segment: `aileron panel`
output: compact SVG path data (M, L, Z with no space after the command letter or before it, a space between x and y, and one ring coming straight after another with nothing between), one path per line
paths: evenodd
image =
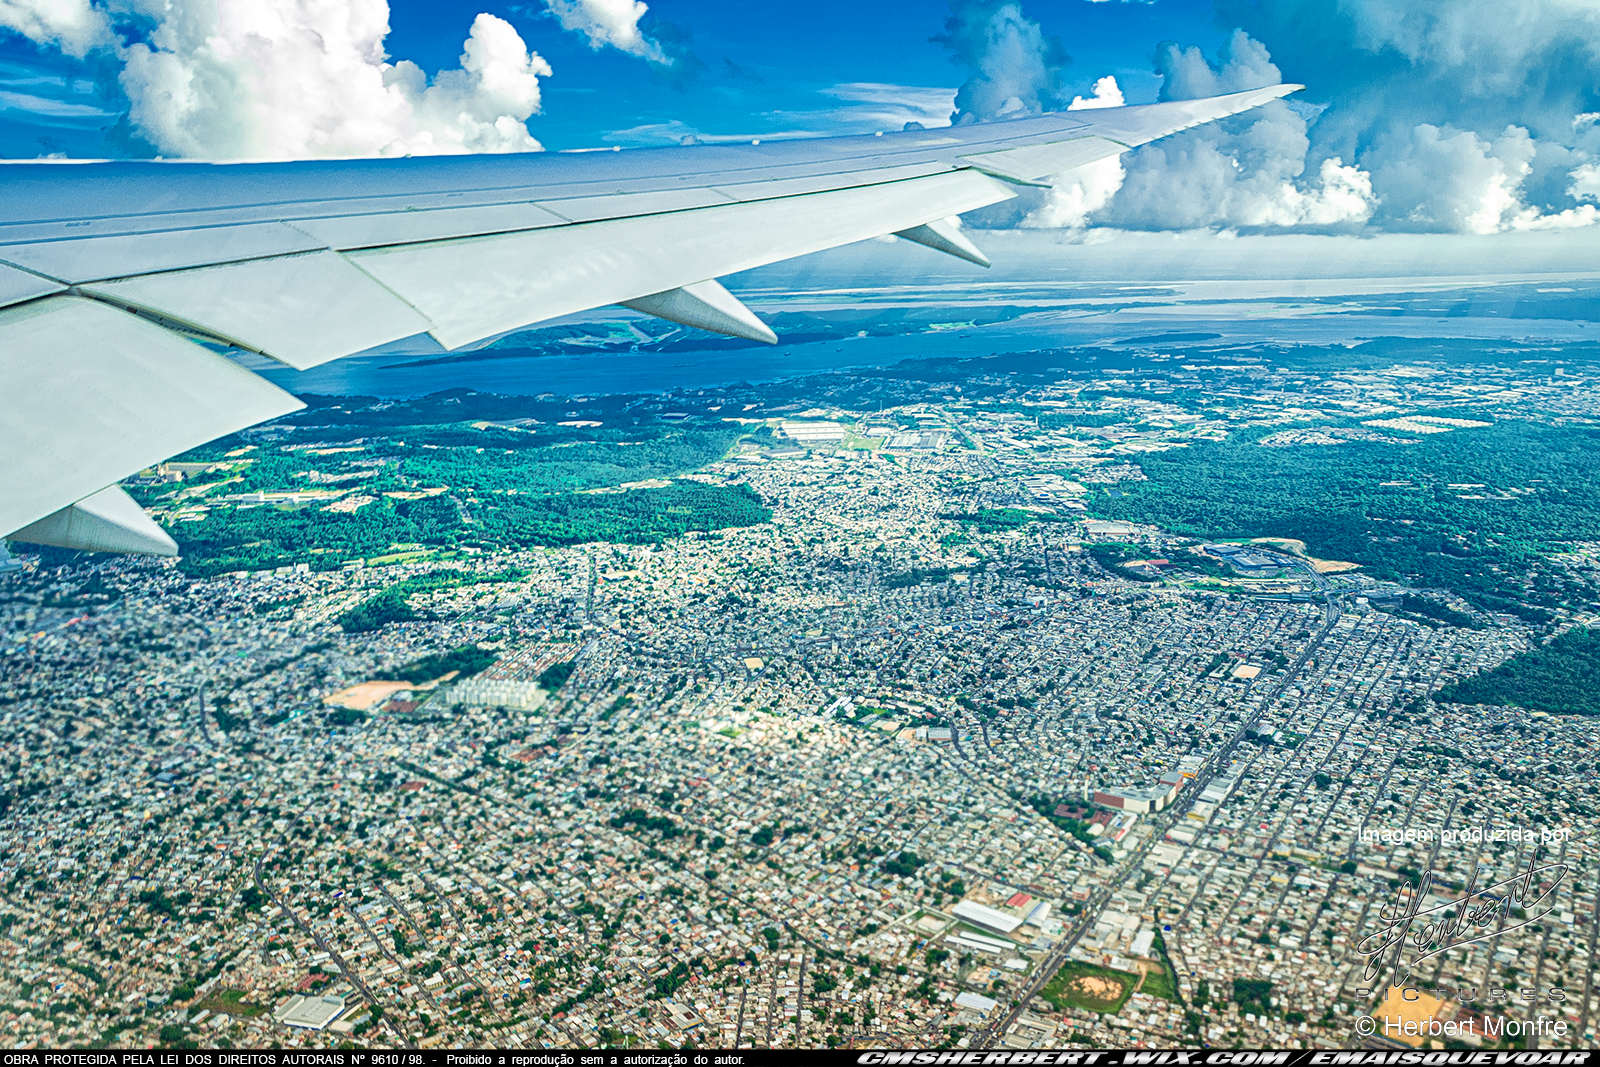
M324 247L321 242L282 223L271 223L172 230L153 233L83 238L0 246L0 260L73 284L310 251Z
M428 331L432 324L421 314L336 252L322 252L142 277L81 287L83 291L121 305L142 308L233 341L301 370L378 345Z

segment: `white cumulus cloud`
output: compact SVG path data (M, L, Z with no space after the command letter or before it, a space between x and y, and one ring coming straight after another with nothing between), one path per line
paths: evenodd
M1335 157L1322 161L1318 183L1304 189L1287 180L1272 194L1256 198L1244 208L1245 216L1241 219L1246 225L1287 227L1292 226L1326 227L1364 221L1370 216L1375 202L1370 174L1355 167L1344 165L1341 159Z
M1587 163L1576 168L1570 173L1571 183L1568 188L1568 192L1574 199L1600 201L1600 165L1593 163Z
M525 123L540 107L540 78L551 75L549 64L528 48L512 25L489 13L473 20L458 67L430 77L410 60L391 62L384 49L390 15L387 0L120 0L119 8L147 20L148 29L135 41L113 34L107 9L84 0L0 0L0 24L70 54L100 53L121 62L116 79L127 100L129 128L162 156L227 160L539 150Z
M457 70L442 71L431 83L414 62L389 63L382 47L389 28L387 0L189 0L166 6L167 16L145 42L128 46L120 82L129 100L132 125L162 154L185 157L283 159L313 156L347 156L538 150L524 123L539 107L539 78L551 70L504 20L482 13L474 20Z
M1163 77L1162 100L1180 100L1227 94L1282 83L1281 74L1264 45L1241 30L1234 30L1219 49L1220 64L1212 65L1198 47L1180 48L1176 43L1166 42L1157 53L1156 69Z
M1026 214L1020 225L1028 228L1081 229L1087 225L1091 214L1103 208L1121 187L1126 173L1118 156L1075 168L1055 178L1044 203ZM1114 76L1105 76L1095 82L1091 97L1075 96L1066 110L1084 110L1123 106L1124 98Z
M639 26L640 19L648 12L648 6L640 0L546 0L546 7L565 29L581 33L595 50L608 46L662 65L672 65L673 61L658 42L648 37Z
M1099 211L1094 221L1134 229L1263 228L1293 227L1350 230L1371 217L1376 201L1370 174L1335 157L1324 160L1307 180L1308 138L1306 118L1288 105L1276 100L1231 122L1211 124L1149 144L1126 157L1126 181ZM1282 81L1264 46L1238 30L1225 43L1214 65L1197 49L1166 45L1156 57L1163 78L1163 99L1184 99L1235 92Z
M1573 208L1569 208L1557 213L1539 214L1531 209L1525 209L1510 221L1510 228L1518 230L1543 230L1572 229L1590 226L1600 221L1600 212L1593 204L1583 204Z
M1031 193L975 216L982 226L1110 226L1142 230L1283 228L1488 234L1513 230L1574 228L1600 223L1600 21L1600 2L1591 0L1264 0L1213 0L1218 15L1236 27L1212 59L1196 47L1162 44L1154 60L1164 101L1236 92L1282 82L1281 69L1311 87L1304 95L1160 140L1090 172L1063 174L1047 196ZM1062 106L1078 109L1121 104L1114 80L1101 79L1089 94L1066 98L1062 90L1065 55L1015 0L956 0L942 40L972 72L957 98L959 123L1030 115Z
M1505 229L1518 217L1526 217L1520 195L1522 185L1530 172L1536 148L1526 129L1510 126L1491 141L1467 130L1421 124L1408 131L1399 131L1379 141L1366 157L1384 197L1383 215L1396 228L1488 234Z
M1271 48L1273 62L1310 87L1306 95L1319 112L1311 129L1307 168L1336 156L1370 174L1375 201L1371 228L1420 232L1492 233L1511 229L1587 226L1592 215L1581 210L1582 168L1600 158L1600 131L1594 126L1595 86L1600 84L1600 4L1589 0L1225 0L1215 0L1216 13Z
M89 0L0 0L0 28L9 29L39 44L57 48L69 55L81 58L96 49L113 45L117 41L105 12L93 6Z
M1080 229L1087 225L1090 214L1103 209L1121 187L1126 174L1119 157L1112 157L1076 168L1056 178L1043 204L1026 215L1021 224L1028 228L1059 228Z
M973 72L956 93L954 124L1036 115L1062 105L1062 69L1069 60L1060 41L1044 33L1039 23L1025 15L1019 0L952 0L952 15L947 19L944 33L935 38Z
M1123 94L1114 76L1106 76L1096 80L1090 97L1074 96L1066 110L1081 110L1107 108L1124 106L1125 102Z

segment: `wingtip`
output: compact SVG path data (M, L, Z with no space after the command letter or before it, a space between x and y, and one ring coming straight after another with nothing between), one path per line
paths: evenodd
M1233 99L1247 102L1248 106L1258 106L1259 102L1281 98L1304 89L1305 85L1297 83L1280 83L1265 86L1252 90L1248 90L1229 95Z
M1305 88L1301 83L1280 83L1209 99L1228 102L1223 105L1233 114L1238 114L1260 106L1275 99L1280 99Z

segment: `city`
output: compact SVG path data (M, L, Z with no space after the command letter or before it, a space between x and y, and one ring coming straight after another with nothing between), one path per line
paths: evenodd
M0 758L11 772L0 805L0 1030L13 1045L511 1047L1352 1047L1390 984L1367 969L1383 906L1430 871L1437 900L1551 863L1535 920L1418 965L1408 1017L1456 1022L1470 1044L1495 1045L1496 1020L1547 1017L1566 1024L1562 1047L1595 1042L1596 856L1591 717L1447 699L1453 685L1594 623L1600 537L1548 536L1537 555L1499 555L1455 587L1390 569L1377 536L1349 540L1368 560L1318 557L1315 524L1286 522L1251 536L1154 520L1175 461L1232 447L1318 478L1325 457L1458 448L1478 477L1406 466L1363 488L1481 510L1584 494L1474 443L1473 433L1587 434L1598 417L1591 364L1539 345L1474 361L1396 356L1331 370L1269 352L1217 353L1149 342L1112 367L1062 352L631 398L495 398L525 416L461 421L449 439L323 416L270 423L135 479L142 501L179 538L311 508L348 519L448 500L454 540L370 543L329 563L268 545L251 568L207 573L203 561L41 554L20 543L0 584ZM658 499L680 528L566 542L492 542L485 520L516 490L407 480L406 456L495 451L504 435L605 434L621 414L664 435L703 433L716 447L682 470L650 465L568 493L597 507ZM1444 831L1472 827L1543 831L1498 842ZM234 485L284 456L283 485ZM340 411L386 414L391 403L348 397Z

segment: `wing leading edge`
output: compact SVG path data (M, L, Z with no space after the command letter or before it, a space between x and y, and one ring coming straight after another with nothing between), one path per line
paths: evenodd
M704 329L771 343L777 337L715 279L738 271L891 233L987 267L983 253L944 219L1013 197L1016 188L1280 97L1300 87L1283 85L1220 97L880 136L625 152L237 165L163 163L7 164L0 171L0 377L7 385L0 420L9 460L0 474L0 530L17 539L91 550L173 553L172 540L115 486L127 476L206 441L297 409L301 402L212 350L222 345L259 353L300 370L422 332L453 349L565 314L614 303Z

